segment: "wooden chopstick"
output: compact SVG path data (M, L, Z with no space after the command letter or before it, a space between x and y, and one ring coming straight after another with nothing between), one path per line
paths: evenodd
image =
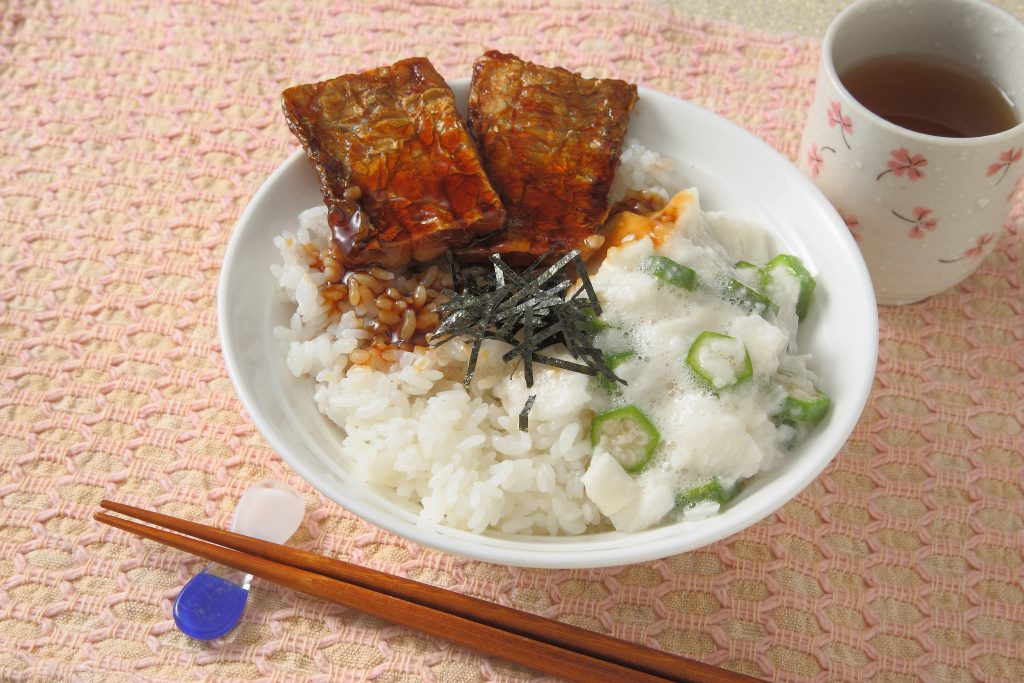
M610 680L649 681L708 681L715 683L758 680L744 675L525 612L364 567L104 499L100 504L103 508L195 537L191 538L103 513L96 514L96 520L274 582L415 629L430 632L452 641L547 673L577 680L597 680L598 675Z
M95 518L99 521L251 574L278 584L405 626L439 635L450 641L548 673L580 681L593 681L605 679L626 681L661 682L668 679L644 673L610 662L502 630L422 605L319 574L202 541L98 512Z

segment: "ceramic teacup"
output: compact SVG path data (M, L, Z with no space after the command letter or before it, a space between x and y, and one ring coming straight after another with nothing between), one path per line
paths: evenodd
M860 247L871 274L879 304L904 304L916 302L944 291L968 277L994 247L1009 213L1011 200L1024 166L1024 24L1005 12L979 0L859 0L840 13L826 32L813 103L809 111L798 159L801 169L818 185L842 215ZM939 137L901 127L872 112L852 96L839 76L864 61L892 55L922 55L953 60L984 77L1004 92L1014 106L1017 124L1008 129L979 137Z

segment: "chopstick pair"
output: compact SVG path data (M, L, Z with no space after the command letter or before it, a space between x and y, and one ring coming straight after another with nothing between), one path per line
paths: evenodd
M549 674L579 681L707 681L713 683L757 680L747 676L497 604L353 564L104 499L100 507L157 526L150 526L102 512L95 515L97 521L245 572L277 584L398 624Z

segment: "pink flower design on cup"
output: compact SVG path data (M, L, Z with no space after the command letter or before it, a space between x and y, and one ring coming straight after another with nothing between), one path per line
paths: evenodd
M940 259L940 263L953 263L965 259L973 259L982 256L986 246L990 244L996 239L996 232L989 232L981 235L976 238L972 246L966 249L963 254L955 258L947 259Z
M984 250L984 248L994 240L996 236L994 232L988 232L977 237L973 246L967 249L964 253L964 258L976 258L981 256Z
M990 177L999 173L999 178L992 184L998 184L1007 174L1011 166L1020 160L1024 154L1024 147L1018 149L1012 148L1000 154L998 162L992 164L988 166L987 175Z
M852 134L853 130L852 120L849 116L842 113L841 105L837 100L832 100L828 113L828 123L830 127L839 126L843 141L849 150L851 147L846 137L847 133Z
M885 175L892 172L895 176L900 177L905 173L910 181L925 177L924 172L920 170L922 167L927 166L928 162L924 156L920 154L911 155L905 147L890 150L891 159L887 162L888 168L880 173L875 180L879 180Z
M908 217L901 214L895 210L891 210L893 215L902 220L913 224L908 233L910 238L918 239L923 238L926 232L934 231L938 223L937 219L933 217L932 209L918 206L913 209L913 217Z
M812 143L807 155L807 162L811 170L812 178L816 178L819 174L821 168L824 164L823 151L829 151L835 154L835 149L828 146L823 146L820 151L816 143Z

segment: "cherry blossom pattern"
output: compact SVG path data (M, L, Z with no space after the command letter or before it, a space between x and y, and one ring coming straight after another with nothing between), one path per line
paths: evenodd
M892 214L901 220L905 221L912 224L908 234L910 238L918 239L923 238L926 232L934 231L937 227L938 221L933 215L932 209L918 206L913 209L913 217L907 217L892 209Z
M839 211L840 215L847 227L850 231L855 241L860 242L861 238L860 230L861 226L859 220L856 216Z
M817 178L824 163L824 159L823 152L827 151L835 153L835 149L829 146L824 146L819 149L816 143L812 143L807 155L807 162L811 171L812 178Z
M1000 154L998 162L989 165L987 172L987 176L991 177L997 174L1000 175L993 184L997 184L1006 176L1009 171L1011 166L1021 160L1024 150L1024 146L1018 149L1012 147L1008 150Z
M920 169L928 165L927 159L922 154L917 154L911 155L905 147L890 150L891 159L887 163L888 168L879 173L875 180L879 180L888 173L893 173L895 177L900 177L906 174L908 179L912 181L925 177L924 172Z
M842 113L841 104L837 101L832 101L828 113L828 123L830 127L834 127L839 126L843 141L849 150L851 147L846 136L848 134L853 134L853 126L851 117Z
M996 236L996 232L988 232L977 237L972 245L965 250L960 256L948 259L938 259L942 263L953 263L965 259L975 259L981 257L985 250L985 248L995 240Z

